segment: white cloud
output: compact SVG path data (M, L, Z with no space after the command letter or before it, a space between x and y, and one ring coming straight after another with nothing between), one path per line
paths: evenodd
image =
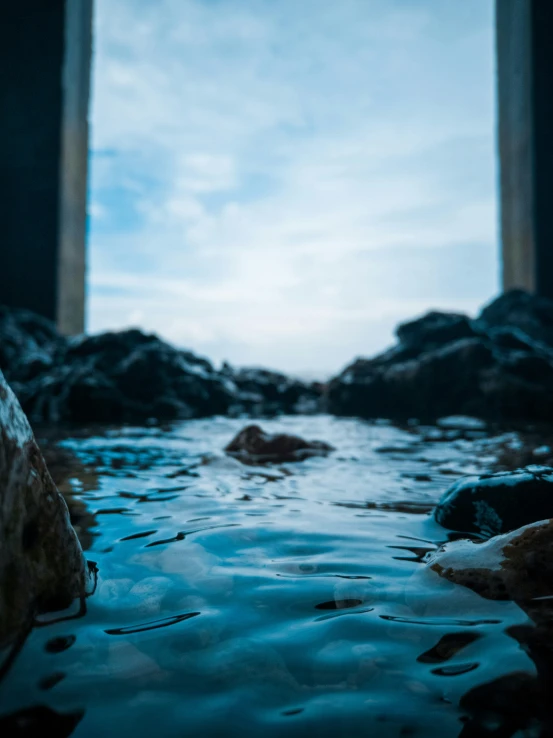
M98 0L93 147L104 155L93 158L92 188L96 211L92 212L90 325L93 330L136 323L219 359L270 364L284 369L334 371L356 354L376 351L390 341L393 323L431 307L473 310L495 290L496 207L493 126L492 0L468 0L459 6L430 0L357 0L327 1L170 0Z

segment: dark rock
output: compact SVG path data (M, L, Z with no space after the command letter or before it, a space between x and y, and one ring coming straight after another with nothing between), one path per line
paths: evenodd
M524 525L548 518L553 518L553 469L548 467L531 466L514 472L503 472L462 479L453 485L444 495L435 509L434 516L437 522L447 528L461 532L482 534L487 537L514 530Z
M553 300L528 293L522 290L512 290L503 294L484 308L479 316L478 321L486 329L497 327L515 328L519 329L528 336L553 348Z
M483 311L479 319L475 321L461 315L434 312L397 328L400 344L372 359L358 359L329 383L326 395L326 407L330 413L370 418L383 417L404 420L415 417L424 422L432 422L444 415L470 415L497 422L516 420L550 421L553 417L553 302L515 291L504 295Z
M88 568L75 533L70 523L66 504L53 483L27 421L13 393L0 372L0 645L29 627L35 613L67 607L75 597L84 597L86 590Z
M51 367L55 353L65 345L65 339L59 335L53 323L45 318L25 310L21 310L0 306L0 368L8 381L30 379Z
M236 369L225 363L221 372L235 384L239 392L234 408L234 415L241 411L258 416L268 416L282 414L304 414L316 412L320 407L323 388L315 383L307 384L299 380L274 371L253 367L248 367Z
M419 349L439 346L462 339L474 337L477 333L472 321L466 316L461 314L432 311L422 317L399 325L396 330L396 334L400 342L407 346L414 346Z
M159 420L184 419L222 414L227 415L251 414L262 415L313 412L319 408L322 389L276 372L253 368L235 370L227 365L217 372L209 361L190 352L177 349L157 337L135 329L70 339L60 336L51 322L29 312L0 307L0 367L6 374L25 411L33 422L144 422L152 418Z
M320 441L308 441L296 436L285 434L278 434L270 435L266 433L257 425L249 425L241 431L224 449L227 454L247 464L257 464L301 461L314 456L325 456L335 449L328 444Z
M33 420L67 421L76 422L101 421L105 422L144 421L151 417L165 419L200 417L226 413L234 396L234 388L230 382L218 374L208 362L176 349L153 335L147 335L135 329L116 333L107 333L71 342L59 364L32 381L17 384L23 407Z
M482 339L472 338L454 342L411 359L384 363L380 360L358 360L330 383L327 395L329 411L339 415L356 415L362 417L385 417L399 419L418 418L424 422L450 415L463 415L480 416L484 402L483 391L480 381L485 371L493 368L494 362L492 350Z

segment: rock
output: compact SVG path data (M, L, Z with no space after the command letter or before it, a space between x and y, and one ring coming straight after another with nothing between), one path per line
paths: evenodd
M359 359L341 374L330 382L327 394L328 410L336 415L351 415L369 418L382 417L403 420L415 417L425 423L450 415L489 416L491 408L486 408L486 413L481 413L486 404L480 380L486 371L493 368L494 360L492 349L480 338L460 340L409 359L391 357L391 361L383 361L382 357L372 360Z
M45 318L28 311L0 306L0 368L9 382L18 379L23 381L28 380L52 366L55 353L66 344L66 340L59 335L53 323Z
M524 525L548 518L553 518L553 469L549 467L531 466L512 472L503 472L462 479L455 483L443 496L435 509L434 516L437 522L447 528L465 533L476 533L488 537L514 530Z
M440 346L455 341L476 336L477 332L471 320L466 316L461 314L432 311L420 318L400 324L396 330L396 334L401 344L408 346L414 346L418 349Z
M414 416L424 422L433 422L446 415L469 415L495 422L518 420L550 421L553 417L553 321L553 302L515 291L504 295L483 311L476 321L461 315L433 312L398 328L399 345L372 359L358 359L329 383L326 395L326 407L330 413L371 418L384 417L404 421Z
M322 392L321 386L307 384L279 373L256 368L234 369L227 364L218 372L208 360L172 346L156 336L134 329L71 339L59 335L53 323L30 312L0 306L0 365L29 418L34 422L106 422L145 422L152 418L158 420L184 419L217 415L304 413L318 411Z
M319 411L322 394L322 387L316 383L308 384L280 373L254 367L248 367L236 369L225 363L221 372L235 384L239 391L233 414L237 414L241 411L257 416L269 416L281 414L305 414Z
M473 688L462 697L460 706L469 716L461 735L472 736L492 735L488 729L492 723L495 735L513 735L530 727L532 734L541 723L540 736L553 735L553 711L550 698L553 677L553 520L543 520L481 543L464 540L447 544L428 560L427 567L449 581L468 588L487 599L513 601L524 610L531 620L528 624L510 626L505 632L517 641L524 652L535 662L535 672L514 672Z
M292 462L301 461L314 456L325 456L335 449L323 441L308 441L296 436L285 434L278 434L270 435L266 433L257 425L248 425L224 448L227 454L247 464L254 464Z
M188 352L182 352L153 335L145 334L138 330L129 330L83 338L69 344L60 364L46 373L19 387L22 406L33 420L84 422L94 421L111 422L143 422L150 418L167 419L201 417L218 414L226 414L234 397L235 388L229 381L219 375L207 361L196 357Z
M88 568L76 535L69 521L67 506L53 483L24 414L13 393L0 372L0 641L1 645L29 626L36 613L66 608L75 597L83 597L86 592Z
M464 540L448 543L428 560L428 566L442 577L450 581L467 587L485 598L495 600L512 600L524 605L525 610L540 609L536 598L549 597L553 594L553 520L543 520L480 543Z
M495 327L517 329L531 338L553 348L553 300L516 289L504 293L483 309L478 318L478 322L483 328L488 330Z

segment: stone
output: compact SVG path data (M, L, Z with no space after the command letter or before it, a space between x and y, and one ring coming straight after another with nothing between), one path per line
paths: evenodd
M326 456L335 449L332 446L322 441L307 441L297 436L286 434L267 434L257 425L249 425L239 432L236 436L224 449L227 454L246 464L255 464L293 462L301 461L314 456Z
M439 524L452 530L467 533L475 533L488 537L514 530L524 525L548 518L553 518L553 468L532 465L512 472L502 472L461 479L452 486L443 496L434 511L434 517Z
M281 373L255 367L234 368L225 361L221 372L230 379L237 387L239 394L235 403L233 414L237 415L240 411L257 416L272 416L280 414L305 414L317 412L320 408L322 393L322 387L315 383L309 384Z
M372 359L359 358L328 383L325 396L325 406L328 412L339 415L373 418L383 417L401 421L414 417L425 423L431 423L446 415L468 415L496 423L511 421L551 421L553 413L553 302L515 291L502 296L484 310L476 321L459 314L433 312L398 327L399 344Z
M4 644L13 637L29 628L36 614L69 607L74 598L85 596L88 582L88 566L75 533L70 523L67 507L51 478L27 420L16 398L0 371L0 644Z
M553 520L542 520L480 543L467 540L460 540L447 544L430 558L427 565L443 578L466 587L488 600L512 600L523 605L525 610L539 609L539 598L549 598L553 593Z
M419 348L444 345L461 339L473 337L478 334L472 322L467 316L461 314L432 311L419 318L400 324L395 331L400 343L409 346L415 346Z
M478 317L478 322L486 329L497 327L516 328L531 338L553 348L553 300L518 289L514 289L502 294L483 309Z
M165 420L193 418L227 413L233 398L234 386L219 375L207 361L178 350L155 336L135 329L119 332L110 332L80 339L69 344L61 362L45 374L19 388L23 407L33 420L81 422L144 422L150 418Z
M289 413L316 412L319 408L323 388L268 370L255 368L235 369L227 364L217 371L208 360L172 346L155 335L134 329L68 339L58 333L53 323L28 311L0 307L0 366L30 420L35 423L71 422L76 423L102 422L107 423L160 421L226 415L238 416L242 414L261 416Z
M29 311L0 306L0 368L8 381L18 380L28 380L52 366L56 351L65 345L65 339L59 335L53 322Z

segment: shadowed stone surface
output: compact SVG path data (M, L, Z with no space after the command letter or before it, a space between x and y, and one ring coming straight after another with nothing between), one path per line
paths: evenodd
M553 301L516 290L503 295L485 308L477 319L472 320L463 315L435 312L399 326L397 330L398 345L372 359L359 358L329 383L326 396L328 409L332 414L370 418L384 417L402 420L413 418L431 422L443 416L456 414L471 415L501 422L505 420L551 420L553 416Z
M247 464L272 463L301 461L314 456L325 456L334 450L332 446L322 441L307 441L297 436L285 434L278 434L270 435L266 433L257 425L250 425L243 429L224 449L227 454Z
M67 607L75 597L85 596L88 568L76 535L70 523L66 504L54 485L26 418L17 400L0 371L0 644L28 626L36 613Z
M434 516L437 522L447 528L458 531L470 533L478 533L487 537L511 531L528 524L548 518L553 518L553 469L548 467L530 466L513 472L503 472L462 479L453 485L443 496L435 509Z
M301 413L317 411L322 389L262 368L234 369L227 364L219 371L207 360L189 351L177 349L156 336L134 329L71 339L59 335L51 322L29 312L0 307L0 367L19 399L25 412L32 422L144 422L151 418L162 420L185 419L219 415Z

